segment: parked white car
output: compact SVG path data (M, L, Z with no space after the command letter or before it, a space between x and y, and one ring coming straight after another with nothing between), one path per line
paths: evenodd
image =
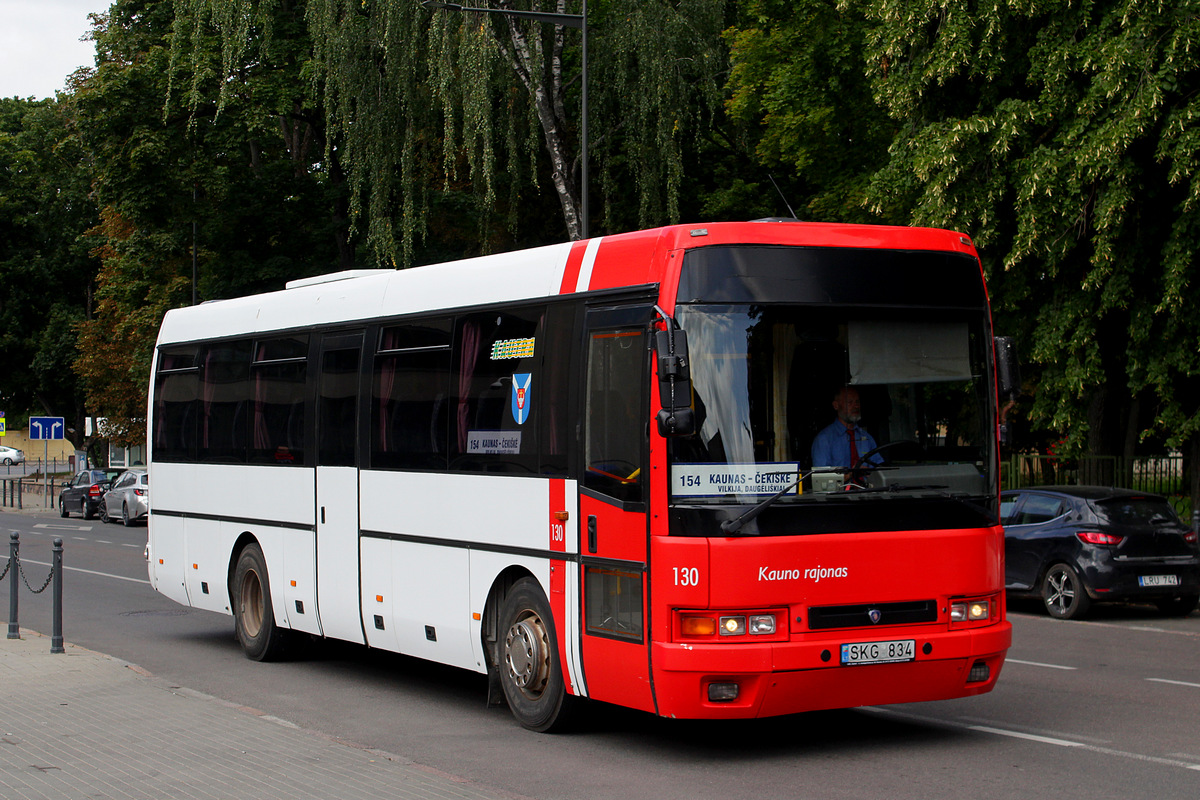
M21 463L25 461L25 456L22 450L8 446L0 445L0 461L3 465L8 466Z
M119 519L127 526L145 521L149 511L149 499L148 476L146 469L139 468L125 471L114 480L111 487L105 494L100 507L100 517L105 522L113 522Z

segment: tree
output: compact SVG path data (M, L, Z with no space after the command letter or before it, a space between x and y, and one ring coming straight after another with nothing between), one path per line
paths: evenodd
M308 47L301 6L283 4L272 18L272 38L242 52L243 60L228 67L240 80L223 93L210 77L226 73L214 32L180 19L172 0L118 0L107 14L94 17L98 67L78 74L70 99L78 117L78 135L94 165L93 197L102 211L91 236L93 251L101 261L94 316L81 325L81 351L75 367L86 384L89 411L110 420L109 432L119 443L134 444L144 439L145 398L156 330L166 310L192 302L192 258L198 266L197 294L201 301L281 288L285 281L353 265L354 254L348 243L344 190L322 165L321 116L311 103L311 87L303 77Z
M90 304L93 269L82 234L96 222L95 210L88 198L90 172L78 140L71 133L70 106L60 99L36 101L0 98L0 283L5 288L0 299L0 372L4 377L0 398L12 416L29 410L66 418L69 438L78 446L83 440L84 397L71 368L77 339L74 324L84 318Z
M841 8L863 13L872 25L864 60L877 98L900 127L886 167L875 176L868 202L876 213L909 213L912 222L969 230L983 251L1000 327L1020 332L1025 356L1038 368L1031 416L1046 426L1065 433L1074 452L1131 454L1138 441L1155 437L1190 454L1195 477L1200 446L1200 319L1188 305L1199 277L1200 211L1200 6L1195 2L1168 3L1122 0L1065 3L1042 0L980 4L966 0L843 0ZM1200 508L1200 482L1193 476L1193 503Z
M543 25L494 14L430 12L414 0L379 2L355 0L308 0L307 19L313 46L313 77L321 87L328 132L326 155L339 154L350 184L351 215L377 261L411 263L437 191L470 187L480 240L485 242L500 189L508 188L506 225L514 229L529 192L548 177L558 198L566 234L579 236L579 38L557 25ZM720 0L650 0L646 2L593 2L589 8L591 93L589 117L605 227L614 229L677 218L684 146L719 103L718 71L723 68L719 39L724 5ZM195 0L193 8L220 31L226 60L234 59L246 40L247 20L256 20L273 4L264 0ZM479 1L490 8L576 12L579 6L565 1L517 3Z
M885 211L875 213L865 207L865 196L873 174L887 163L887 149L899 127L874 100L863 62L868 25L862 17L839 11L832 0L742 0L737 24L726 31L732 65L727 87L730 93L727 108L732 120L751 128L758 177L749 179L758 195L775 195L771 181L788 187L789 203L801 218L823 221L868 222L903 221L903 214L887 221Z

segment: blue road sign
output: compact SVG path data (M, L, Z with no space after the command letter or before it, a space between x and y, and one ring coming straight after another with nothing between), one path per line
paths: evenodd
M35 417L31 416L29 422L29 439L34 440L60 440L64 438L64 417Z

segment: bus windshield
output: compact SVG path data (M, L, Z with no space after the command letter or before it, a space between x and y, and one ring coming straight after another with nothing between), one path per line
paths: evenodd
M987 507L994 502L995 467L985 315L967 309L888 308L745 303L695 304L677 306L677 321L688 334L697 434L672 441L671 502L691 504L753 504L778 493L782 504L889 501L901 496L975 499Z

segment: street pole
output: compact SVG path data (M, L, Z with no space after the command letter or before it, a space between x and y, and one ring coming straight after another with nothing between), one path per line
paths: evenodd
M588 178L589 174L588 155L588 143L589 139L588 126L588 39L587 16L587 0L582 0L582 22L581 26L582 46L581 140L581 239L589 239L589 207Z

